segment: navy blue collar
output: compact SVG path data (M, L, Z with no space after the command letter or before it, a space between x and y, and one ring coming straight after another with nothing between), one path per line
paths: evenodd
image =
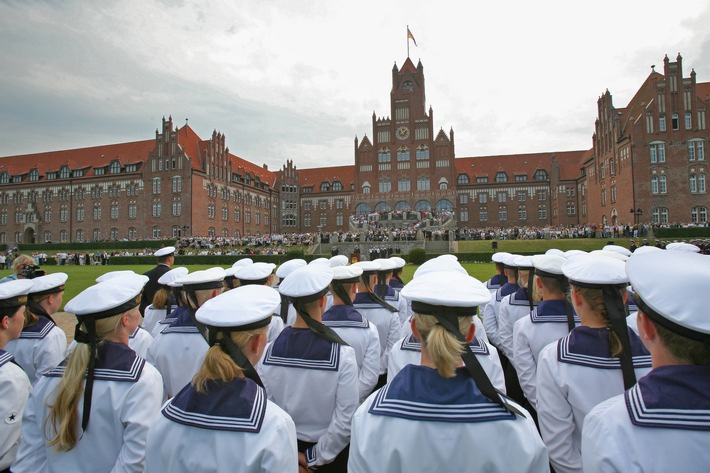
M391 382L378 391L369 410L370 414L430 422L464 423L515 420L515 416L499 405L492 402L481 393L473 380L464 368L457 369L454 378L442 378L435 369L416 365L406 365Z
M528 293L527 289L524 287L519 287L515 292L510 299L510 305L524 305L529 306ZM534 302L534 306L538 303Z
M513 293L517 291L518 285L507 282L497 290L496 295L496 300L499 301L506 296Z
M258 433L262 427L267 405L265 390L249 378L237 378L228 383L210 381L206 382L206 393L199 393L191 383L185 386L162 410L162 414L167 418L177 423L202 429Z
M337 371L339 366L340 350L339 344L325 340L308 328L295 328L288 325L267 349L263 361L263 365L272 365L331 371Z
M44 316L40 315L38 318L37 322L32 325L25 327L21 333L20 338L25 339L44 339L47 335L55 325L50 319Z
M499 288L507 282L507 278L503 275L499 274L496 274L487 281L486 286L490 289L497 289Z
M642 427L673 428L677 429L710 431L710 366L682 365L680 366L665 366L653 369L650 373L639 379L638 383L625 393L626 406L631 422L635 425Z
M346 305L333 305L323 314L322 319L324 324L331 327L338 327L342 326L355 327L361 327L365 328L369 327L369 322L365 317L352 306Z
M395 289L400 289L404 287L404 284L398 280L393 278L389 281L389 286Z
M413 334L411 334L404 338L399 348L404 351L408 351L421 352L421 341ZM476 355L490 355L490 351L485 341L481 341L474 336L472 340L469 344L471 351Z
M374 299L370 293L366 292L358 292L356 295L354 301L353 299L353 304L377 304L379 307L379 303Z
M611 356L608 336L609 328L592 328L584 326L577 326L569 334L558 341L558 361L566 363L605 369L620 369L620 358ZM631 329L627 328L634 368L644 368L651 367L651 356L637 335Z
M6 363L11 362L14 360L14 355L4 350L0 349L0 367L4 366Z
M108 380L117 381L134 382L138 380L145 365L145 360L137 356L135 352L129 347L122 343L103 341L98 344L95 371L95 380ZM65 359L58 367L51 370L45 374L45 376L54 377L59 377L63 376L68 359Z
M546 301L541 301L533 310L530 315L531 321L533 323L567 323L567 319L565 302L561 300L550 300ZM581 322L578 316L574 314L575 323L579 324Z

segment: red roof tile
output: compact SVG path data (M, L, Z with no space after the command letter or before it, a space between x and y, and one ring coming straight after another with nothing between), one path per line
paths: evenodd
M298 169L299 177L299 184L303 187L314 186L314 192L319 192L321 182L327 182L332 183L339 180L343 186L343 191L350 191L351 184L354 184L354 180L355 166L353 165L320 168Z
M706 101L710 98L710 83L697 83L696 86L696 92L698 96L701 100Z
M532 180L536 170L542 169L549 173L551 158L555 156L560 165L571 165L579 163L582 157L586 151L565 151L561 152L553 152L507 155L455 158L456 174L467 173L472 182L477 177L487 176L489 183L495 182L495 176L497 172L502 171L508 173L508 182L514 181L513 175L527 174L528 180Z

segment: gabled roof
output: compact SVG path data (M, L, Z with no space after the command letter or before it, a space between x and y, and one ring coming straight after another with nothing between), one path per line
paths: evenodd
M350 187L354 183L355 165L348 165L342 166L321 168L299 169L299 186L304 187L313 186L313 192L319 192L321 183L326 182L331 184L336 181L340 181L343 186L343 191L350 191Z
M552 157L555 156L560 166L579 165L583 156L588 151L563 151L561 152L553 152L522 154L489 156L458 158L454 159L457 174L466 173L473 182L476 177L488 177L489 184L495 182L495 175L500 171L506 172L509 177L508 182L514 182L513 176L525 174L528 176L528 181L533 181L534 172L540 169L549 172Z
M61 167L65 165L72 169L84 169L92 167L98 167L109 164L113 159L119 159L122 165L143 162L147 160L149 152L155 147L155 139L123 143L76 149L46 152L23 155L0 157L0 173L7 170L10 174L25 173L36 166L42 177L46 176L47 172L59 171ZM84 177L91 177L94 173L86 173Z
M696 92L698 96L701 100L706 101L710 98L710 83L706 82L707 83L697 83L696 86Z
M277 178L277 173L271 171L230 153L229 155L232 162L232 171L243 176L247 171L253 180L256 176L262 182L268 184L271 188L275 187Z

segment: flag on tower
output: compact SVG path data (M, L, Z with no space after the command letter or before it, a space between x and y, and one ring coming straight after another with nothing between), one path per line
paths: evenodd
M413 35L407 25L407 36L408 40L410 39L414 42L415 46L417 46L418 47L415 39Z

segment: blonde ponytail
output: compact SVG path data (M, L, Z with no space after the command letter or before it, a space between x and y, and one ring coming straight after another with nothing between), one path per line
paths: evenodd
M465 349L464 343L459 341L456 337L439 324L435 317L429 315L415 314L415 323L422 340L422 349L426 350L440 375L445 378L449 378L454 376L456 367L461 363L461 356ZM469 331L473 320L469 317L459 317L459 330L464 337Z
M59 384L54 404L49 405L49 415L45 422L53 429L54 435L49 441L49 445L54 447L57 451L62 452L72 450L76 445L79 439L79 430L78 426L79 414L78 405L84 390L84 382L90 356L90 345L79 342L70 355L63 375ZM116 333L123 314L119 314L108 318L96 320L97 341L102 342L107 337ZM82 327L86 332L86 328L82 323Z

